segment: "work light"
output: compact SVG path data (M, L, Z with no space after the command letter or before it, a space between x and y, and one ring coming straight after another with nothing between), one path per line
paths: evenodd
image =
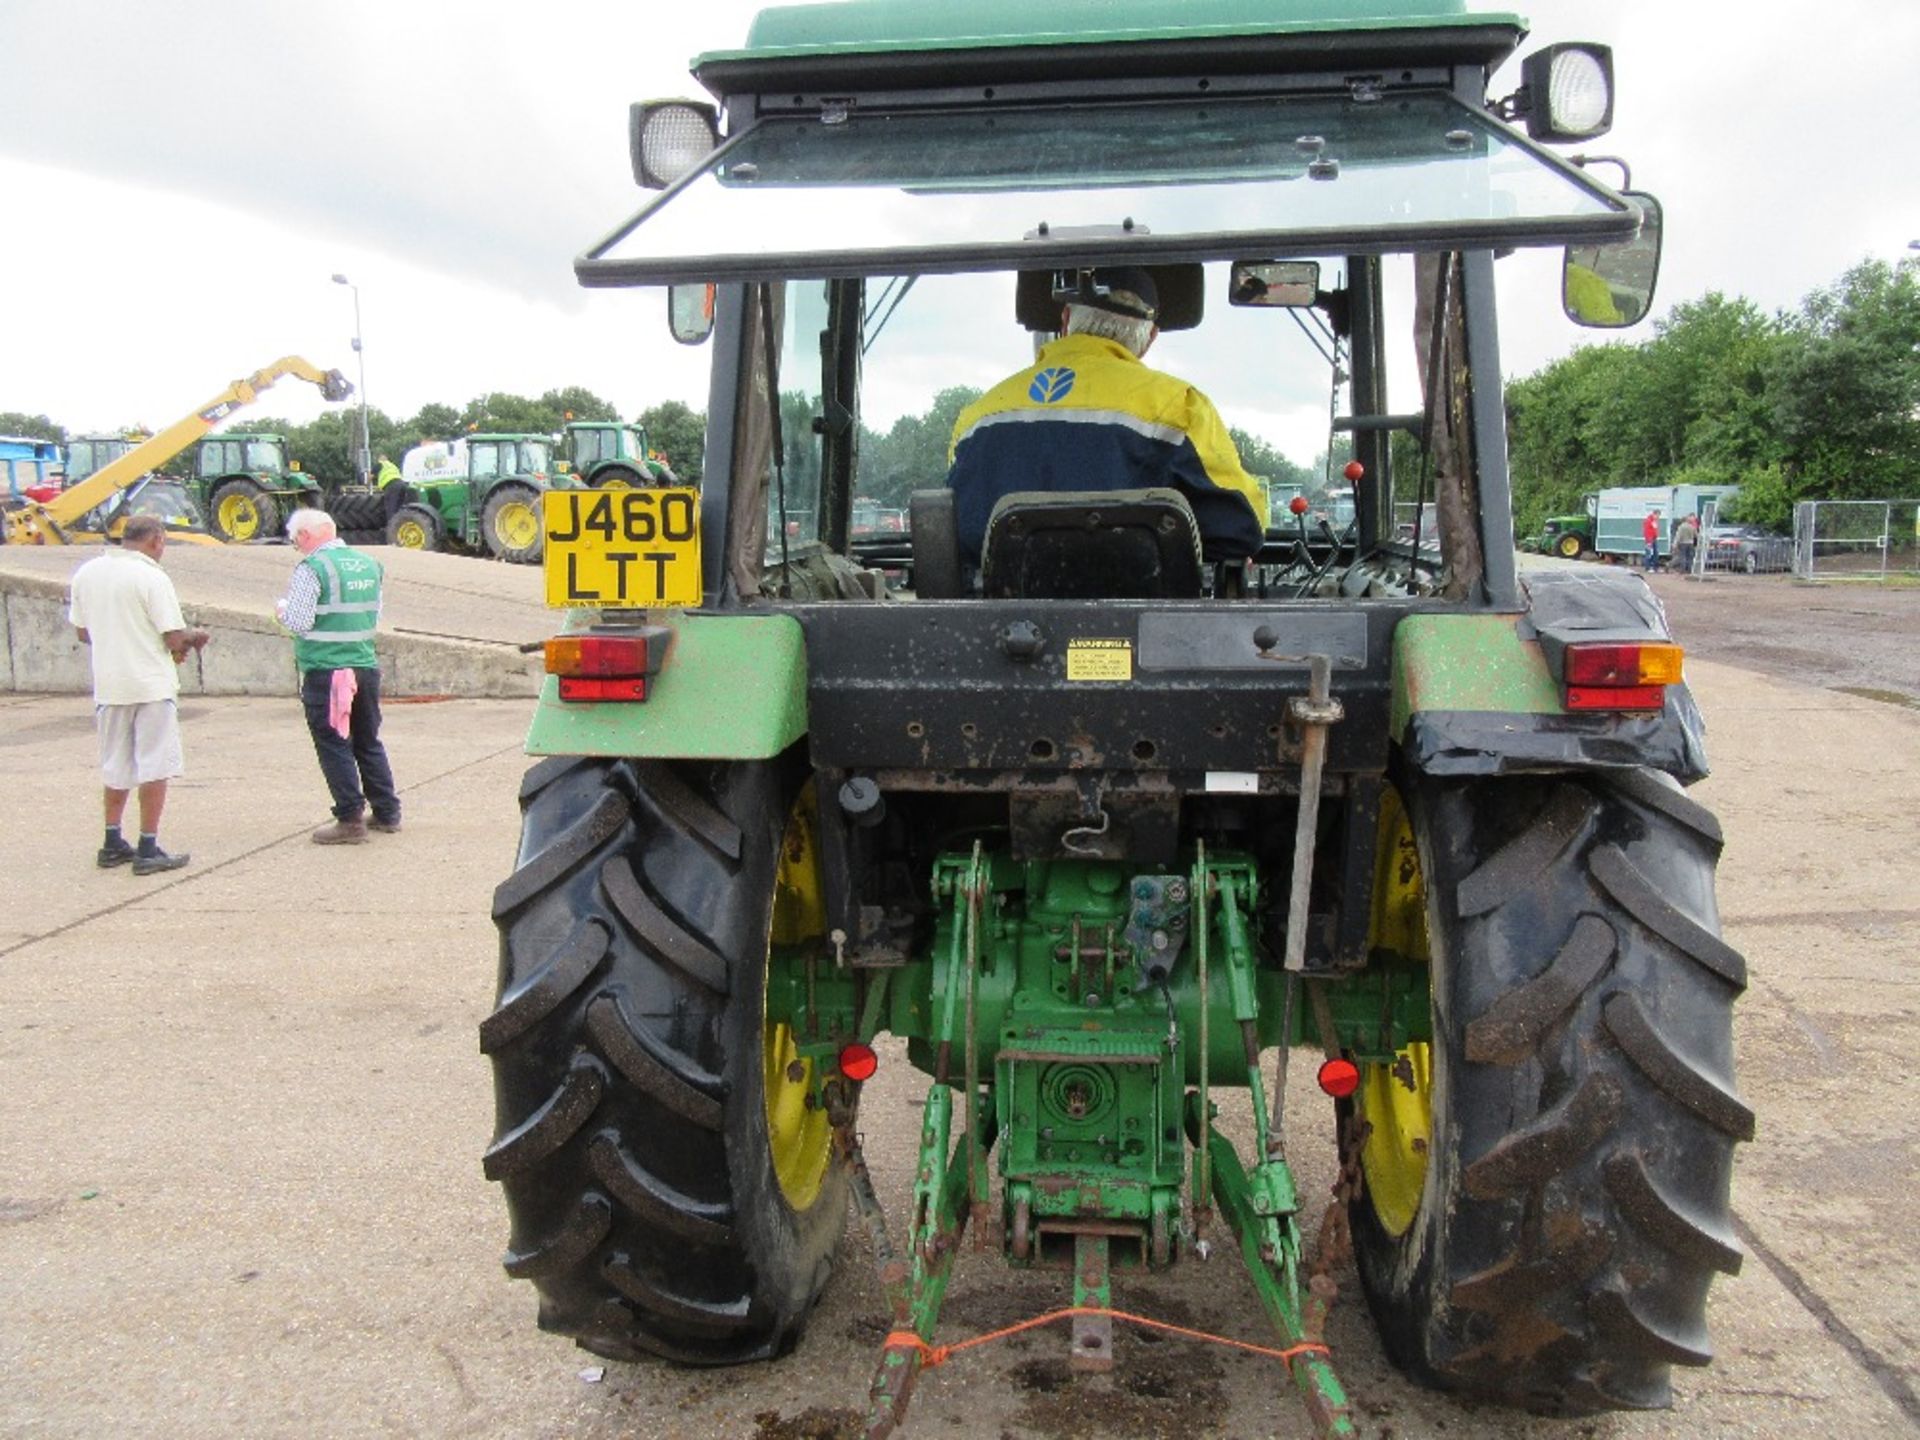
M1535 139L1554 141L1585 140L1604 134L1611 126L1613 106L1611 47L1586 42L1552 45L1528 56L1522 66L1522 90L1516 98L1518 112L1523 115L1528 133Z
M630 148L635 181L644 188L665 189L699 167L719 142L717 111L710 105L695 101L672 100L635 102L630 109Z

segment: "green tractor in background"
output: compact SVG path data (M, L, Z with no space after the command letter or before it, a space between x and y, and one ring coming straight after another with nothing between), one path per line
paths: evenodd
M678 482L667 461L650 450L645 430L636 423L568 421L562 433L563 454L559 468L592 489L627 489Z
M1745 962L1720 936L1714 889L1721 828L1683 789L1707 772L1700 721L1661 609L1638 575L1515 561L1494 272L1510 248L1551 247L1609 283L1614 325L1649 312L1661 212L1544 147L1602 135L1612 121L1612 58L1603 46L1548 45L1494 89L1526 26L1446 0L1116 0L1060 17L1017 0L878 0L762 11L744 49L701 56L693 73L719 102L635 106L632 168L660 197L574 263L586 286L665 285L674 337L711 354L704 481L560 496L548 508L546 592L569 610L530 729L517 863L494 893L499 996L478 1037L495 1071L496 1134L482 1161L512 1221L504 1269L539 1290L539 1324L607 1357L716 1365L779 1357L796 1343L833 1271L850 1201L867 1228L887 1301L864 1433L884 1437L903 1417L963 1254L1061 1274L1076 1370L1114 1366L1113 1271L1156 1272L1231 1242L1321 1434L1360 1433L1327 1345L1327 1304L1355 1271L1388 1356L1421 1381L1526 1409L1572 1414L1667 1405L1672 1366L1708 1364L1707 1291L1742 1262L1728 1203L1734 1155L1755 1121L1734 1088L1731 1020ZM1330 376L1333 439L1352 438L1353 511L1271 523L1250 560L1209 558L1188 490L1076 472L1081 489L1016 491L987 508L945 487L910 497L911 587L889 588L852 539L861 428L882 432L958 375L1019 372L1110 266L1144 267L1158 296L1154 361L1233 409L1279 409L1288 378ZM889 1225L866 1166L858 1104L886 1033L928 1078L907 1210ZM1036 370L1008 434L1163 436L1148 417L1100 413L1071 368ZM1325 1095L1340 1184L1312 1242L1282 1120L1302 1079Z
M240 543L281 538L284 521L293 509L321 504L321 485L288 456L286 437L277 434L227 432L203 438L197 446L191 492L208 517L212 532L224 541Z
M554 471L552 438L542 434L475 434L456 441L414 447L403 460L401 482L407 486L407 498L386 523L386 542L402 548L422 550L454 549L485 553L513 563L538 563L543 553L541 497L549 488L577 488L575 477Z
M1595 548L1595 521L1589 496L1589 508L1586 513L1555 516L1545 519L1540 535L1523 542L1521 548L1537 553L1549 554L1574 561Z

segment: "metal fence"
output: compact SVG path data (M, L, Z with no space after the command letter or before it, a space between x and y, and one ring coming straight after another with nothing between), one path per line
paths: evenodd
M1802 578L1853 576L1867 578L1920 574L1920 500L1886 501L1802 501L1795 506L1793 573Z

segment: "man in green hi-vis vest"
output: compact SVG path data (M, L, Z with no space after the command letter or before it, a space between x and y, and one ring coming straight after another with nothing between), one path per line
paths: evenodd
M390 764L380 737L379 672L374 639L382 603L383 571L377 560L344 545L337 537L333 519L321 510L298 509L287 519L287 534L302 556L275 613L292 635L304 709L322 771L332 796L334 822L311 833L318 844L364 843L370 829L390 834L400 829L400 806Z

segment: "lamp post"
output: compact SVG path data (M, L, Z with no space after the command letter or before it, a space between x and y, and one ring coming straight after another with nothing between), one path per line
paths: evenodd
M353 293L355 317L355 334L351 346L358 359L360 406L360 442L355 459L355 467L359 485L365 487L369 485L371 476L370 434L368 424L368 411L358 287L343 274L335 273L331 278L333 283L348 287Z

